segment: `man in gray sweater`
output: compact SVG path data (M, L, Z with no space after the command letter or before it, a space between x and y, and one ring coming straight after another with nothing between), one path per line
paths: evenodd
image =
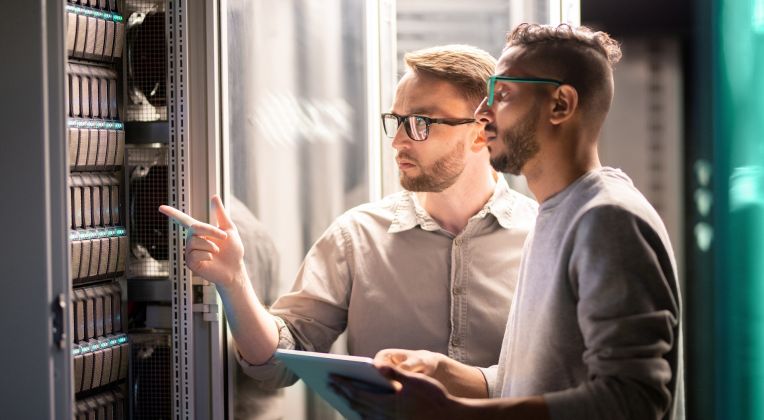
M476 111L476 117L486 124L491 161L496 170L524 174L540 205L536 226L525 244L520 276L508 321L498 366L478 369L427 351L383 350L376 359L382 373L401 384L395 395L377 395L357 388L352 381L336 377L336 390L347 397L356 410L369 417L464 419L510 418L515 419L683 419L683 394L680 295L672 247L660 217L622 171L600 166L596 142L613 97L612 67L620 58L620 48L606 33L565 26L522 25L514 30L488 84L489 95Z

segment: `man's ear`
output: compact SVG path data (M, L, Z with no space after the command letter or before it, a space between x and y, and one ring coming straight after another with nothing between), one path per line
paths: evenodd
M485 131L485 124L479 123L479 127L475 136L471 142L469 146L471 151L476 153L481 151L481 149L485 148L487 144L487 137Z
M570 85L564 84L557 88L553 96L553 104L550 121L553 125L559 125L569 120L576 112L578 108L578 94L575 88Z

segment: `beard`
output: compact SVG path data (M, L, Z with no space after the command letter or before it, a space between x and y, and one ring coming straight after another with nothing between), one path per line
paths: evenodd
M516 175L520 175L522 168L528 160L537 154L540 148L538 141L536 139L537 123L540 106L534 105L534 107L527 112L514 127L509 128L505 133L498 133L497 140L502 141L504 148L503 152L499 155L490 159L491 166L497 171Z
M450 152L445 156L439 159L428 167L419 166L421 171L419 175L411 177L406 175L402 170L400 173L400 182L402 187L408 191L417 192L440 192L453 185L456 180L463 171L465 167L465 147L462 142L458 142ZM418 161L404 152L398 154L398 156L418 164Z

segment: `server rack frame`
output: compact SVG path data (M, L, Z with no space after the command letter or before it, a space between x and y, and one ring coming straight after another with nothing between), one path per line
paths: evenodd
M220 59L220 0L200 2L183 0L168 0L168 87L170 91L168 107L170 133L169 156L170 203L200 220L215 220L209 209L209 197L213 194L221 194L222 150ZM173 346L177 362L174 368L174 419L210 418L222 419L232 415L227 409L230 396L226 391L227 385L225 364L227 354L222 306L213 285L199 277L193 276L184 263L185 232L177 225L171 223L170 236L170 261L173 296Z

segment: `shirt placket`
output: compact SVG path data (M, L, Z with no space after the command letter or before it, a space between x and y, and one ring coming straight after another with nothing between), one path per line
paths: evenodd
M449 357L462 362L467 362L467 355L465 350L467 329L467 298L466 294L469 277L469 256L470 226L469 222L466 228L452 240L451 255L450 292L450 317L451 329L448 346Z

